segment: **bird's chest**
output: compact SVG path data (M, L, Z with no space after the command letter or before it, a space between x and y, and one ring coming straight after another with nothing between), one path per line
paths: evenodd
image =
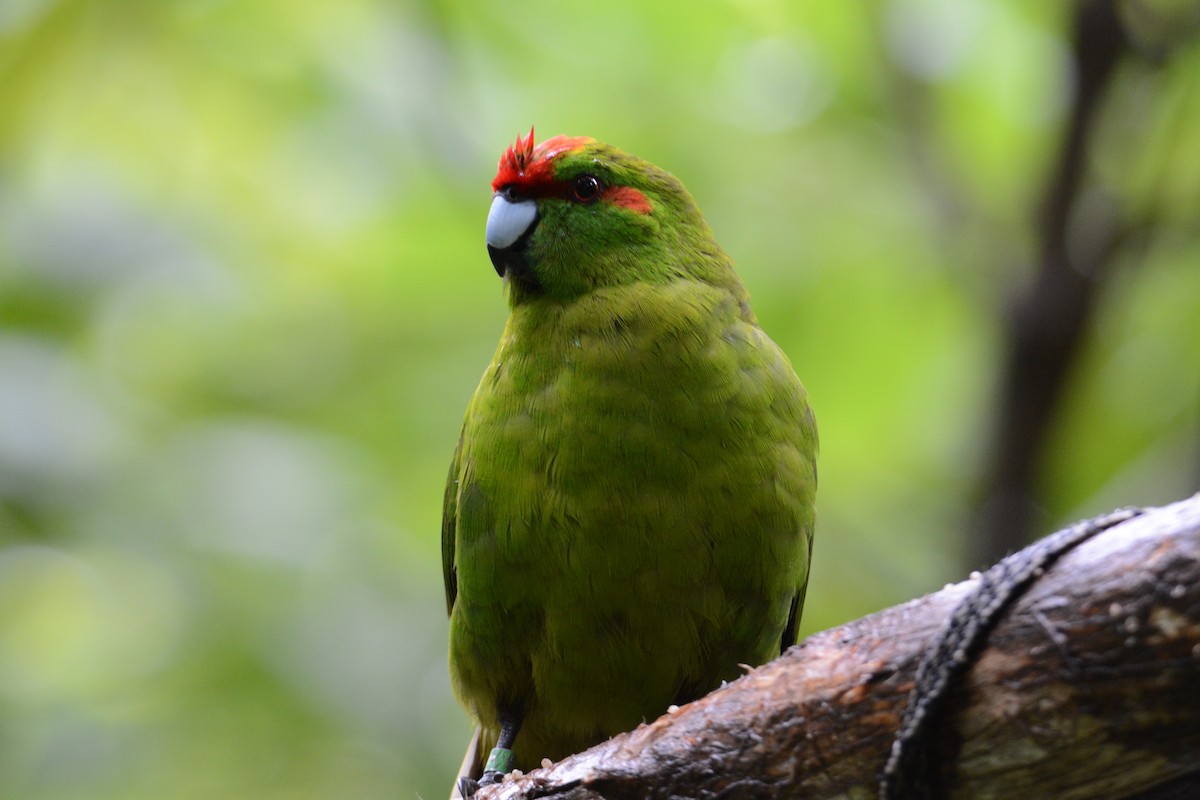
M482 441L490 442L491 453L478 453L479 467L490 466L549 490L571 491L588 482L631 491L647 482L670 477L682 450L705 436L704 416L712 410L706 401L726 379L700 348L681 348L677 342L616 327L577 331L551 348L517 340L501 350L483 379L472 413Z
M513 562L532 552L550 550L575 563L587 547L605 551L587 557L593 561L617 552L639 552L662 527L696 531L705 526L713 490L720 491L742 447L747 422L743 356L751 352L749 326L739 324L730 303L697 304L695 292L650 304L632 293L588 308L575 307L557 318L530 320L514 315L468 411L459 481L460 531L486 552Z

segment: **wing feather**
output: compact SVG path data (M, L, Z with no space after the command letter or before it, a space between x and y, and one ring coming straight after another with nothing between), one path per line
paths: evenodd
M457 505L459 466L466 427L460 436L449 471L444 497L441 541L443 574L447 613L451 614L457 595L457 571L455 563L455 544L457 513Z

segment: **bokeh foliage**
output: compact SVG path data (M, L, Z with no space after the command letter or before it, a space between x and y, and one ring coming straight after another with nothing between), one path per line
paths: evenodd
M820 525L804 629L819 630L961 578L963 540L986 450L1005 301L1030 275L1039 195L1054 159L1073 80L1064 53L1069 5L1026 1L607 3L216 0L5 0L0 6L0 798L442 797L469 732L447 686L438 530L443 482L464 406L504 324L503 295L481 244L496 157L519 130L594 135L659 163L686 181L743 273L763 325L791 356L813 399L822 430ZM1169 502L1195 487L1200 379L1200 55L1178 26L1148 27L1147 57L1125 65L1103 113L1088 190L1149 224L1123 249L1044 463L1046 526L1119 505Z

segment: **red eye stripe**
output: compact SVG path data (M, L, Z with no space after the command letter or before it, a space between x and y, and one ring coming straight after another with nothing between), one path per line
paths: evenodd
M602 196L602 201L628 209L640 214L650 214L652 210L652 205L646 196L638 190L627 186L615 186L607 189Z
M556 136L535 145L533 128L528 135L524 138L518 136L516 142L507 149L500 160L497 174L492 183L493 191L505 193L510 199L555 197L585 203L594 201L595 195L580 197L575 180L555 180L555 161L563 155L575 152L595 141L589 137ZM653 207L647 197L640 191L631 187L618 186L605 189L598 199L640 214L651 214Z
M498 187L498 191L507 187L515 188L517 196L522 199L538 199L553 197L577 203L582 202L574 196L574 180L558 181L548 181L532 183L523 180ZM624 208L639 214L647 215L652 212L653 206L647 197L637 189L627 186L607 187L600 197L600 201Z
M497 186L496 191L512 190L512 198L520 200L531 199L536 200L550 197L575 202L580 202L575 196L574 180L554 180L535 174L532 180L527 172L520 179Z

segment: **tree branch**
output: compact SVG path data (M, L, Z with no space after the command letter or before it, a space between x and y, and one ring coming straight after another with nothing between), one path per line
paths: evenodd
M1033 583L1000 620L961 686L950 695L950 712L935 739L941 780L950 798L1160 798L1200 796L1200 521L1200 495L1113 526L1068 552ZM779 658L705 698L553 766L481 790L477 800L547 797L566 798L873 798L920 662L941 627L980 580L976 578L811 637Z

